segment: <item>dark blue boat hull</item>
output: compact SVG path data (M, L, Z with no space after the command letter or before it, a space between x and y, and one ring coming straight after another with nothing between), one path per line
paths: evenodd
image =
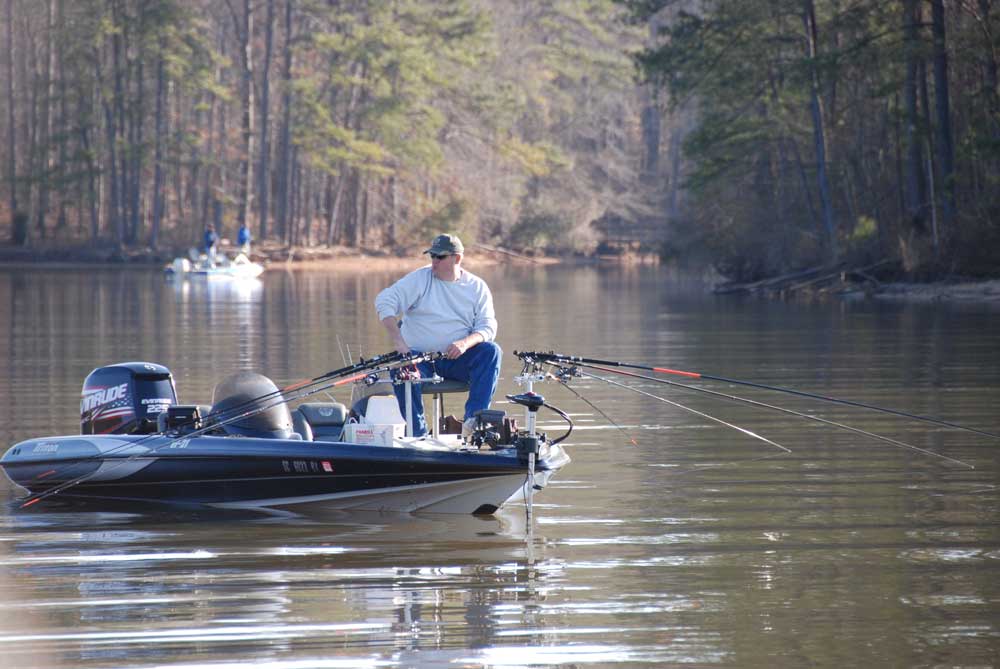
M458 513L494 513L527 483L528 464L512 449L492 453L375 446L344 443L206 436L180 439L159 436L91 435L28 440L14 446L0 460L5 473L15 483L37 495L66 485L57 495L76 498L207 505L234 508L292 508L301 505L388 511L424 511ZM535 485L544 484L551 472L569 460L561 449L554 448L538 461Z

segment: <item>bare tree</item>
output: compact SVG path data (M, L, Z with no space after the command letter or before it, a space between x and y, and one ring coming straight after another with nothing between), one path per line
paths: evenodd
M10 214L12 219L18 215L17 182L17 140L16 89L15 64L16 52L14 40L14 25L13 0L6 0L5 11L7 58L6 68L7 82L6 88L8 131L7 141L8 155L8 173ZM15 226L14 235L18 234Z

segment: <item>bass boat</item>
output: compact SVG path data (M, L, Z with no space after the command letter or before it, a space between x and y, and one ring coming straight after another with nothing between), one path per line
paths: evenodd
M239 253L231 259L224 255L220 256L215 262L204 255L198 256L192 253L192 259L182 258L176 258L164 270L168 276L179 277L196 277L230 279L250 279L259 277L265 270L264 266L250 260L244 253Z
M121 363L95 369L85 380L81 398L81 434L31 439L12 446L0 460L0 466L9 479L31 493L19 505L29 506L54 496L118 506L123 502L161 503L229 508L288 510L327 509L492 514L514 499L530 500L570 458L558 443L570 433L551 440L534 428L537 411L546 406L570 420L532 390L532 384L545 378L528 370L517 378L526 391L507 398L524 409L523 429L503 411L482 411L472 435L444 434L436 415L432 434L417 438L402 418L394 395L383 393L390 383L404 384L411 393L414 381L397 372L396 382L382 379L387 372L408 369L431 356L389 353L280 389L268 377L249 372L237 373L216 385L212 406L178 404L174 380L168 367L146 362ZM289 402L353 381L362 392L351 410L338 402L303 402L291 410ZM421 385L430 387L436 379L425 379Z

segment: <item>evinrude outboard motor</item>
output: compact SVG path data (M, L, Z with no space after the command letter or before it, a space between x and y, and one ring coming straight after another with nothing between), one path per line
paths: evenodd
M177 401L175 385L170 370L162 365L145 362L125 362L95 369L85 378L81 400L81 434L148 434L156 431L158 414L165 411Z
M212 415L219 416L225 419L237 416L245 411L253 411L262 407L268 407L263 410L241 419L223 425L223 429L229 434L263 438L291 439L293 434L293 425L290 411L273 381L267 377L256 373L246 371L237 373L221 381L215 388L213 398ZM265 396L267 398L257 403L252 401Z

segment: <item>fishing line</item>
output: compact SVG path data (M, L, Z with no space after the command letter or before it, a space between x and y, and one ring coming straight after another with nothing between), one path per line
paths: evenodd
M776 447L787 453L793 452L784 446L767 438L741 427L692 408L642 390L609 379L585 372L580 372L584 376L596 379L646 396L671 405L738 431L759 440Z
M677 472L670 472L669 475L674 478L687 475L688 474L712 468L726 467L735 464L744 464L761 461L782 456L784 453L775 453L746 460L712 464L697 466L691 469ZM567 378L561 375L555 375L562 385L576 396L594 409L615 427L628 437L633 445L638 446L637 442L625 429L617 423L606 413L584 396L569 385ZM595 376L592 378L597 378L604 381L608 380ZM555 365L555 363L547 363L545 364Z
M677 387L759 407L788 414L852 432L924 454L946 460L970 469L975 469L974 465L952 457L931 451L914 445L835 421L750 399L666 380L625 371L581 363L581 365L593 369L642 379L656 383Z
M680 472L670 472L670 476L674 478L684 476L698 471L729 466L737 464L744 465L751 462L757 462L781 456L792 451L781 445L766 438L744 429L680 404L613 381L599 376L581 372L581 375L596 379L636 392L681 408L732 428L780 448L784 453L775 453L746 460L728 462L704 465Z
M808 398L881 412L915 420L922 421L971 432L996 439L1000 439L1000 434L962 425L941 419L914 414L894 409L877 406L860 402L787 388L702 373L631 363L565 355L552 352L520 352L514 351L515 355L529 357L541 361L560 361L564 362L630 368L682 376L690 378L711 380L800 396Z
M568 380L559 379L560 383L577 397L588 405L608 421L613 426L622 432L635 447L639 445L633 436L614 420L603 410L569 385Z

